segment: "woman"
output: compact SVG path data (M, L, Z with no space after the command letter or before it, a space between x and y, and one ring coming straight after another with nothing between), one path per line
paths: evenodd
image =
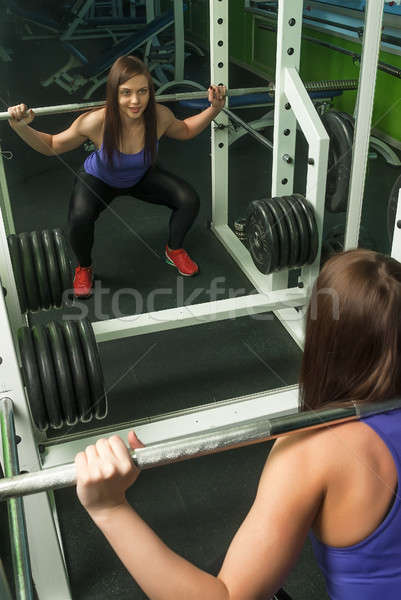
M315 553L326 579L331 600L395 600L401 591L401 498L397 491L397 483L401 476L401 409L356 421L298 434L275 441L262 474L255 501L230 546L219 574L216 578L192 565L169 549L126 502L125 491L139 476L121 439L117 437L101 440L76 457L78 478L77 491L80 501L150 600L267 600L282 584L295 561L310 530ZM300 381L301 396L306 410L345 400L380 402L401 393L401 265L395 260L367 250L353 250L333 257L325 265L315 284L307 316L305 346ZM132 449L142 445L131 431L129 441Z
M191 186L182 179L155 165L159 140L163 135L180 140L191 139L205 129L218 114L225 104L226 86L209 86L209 101L212 105L199 114L181 121L177 119L167 107L156 103L152 78L144 63L134 56L124 56L115 61L108 76L106 106L80 115L69 128L59 134L53 135L37 131L28 126L35 114L23 104L8 108L11 126L22 139L38 152L49 156L73 150L90 138L97 149L87 158L74 183L69 212L70 242L78 261L74 281L74 295L81 298L88 297L92 290L93 274L91 254L94 238L94 225L101 212L119 195L129 195L151 203L168 206L172 211L169 227L169 238L165 250L165 258L167 263L177 268L181 275L194 276L199 270L182 246L186 234L199 212L199 198Z

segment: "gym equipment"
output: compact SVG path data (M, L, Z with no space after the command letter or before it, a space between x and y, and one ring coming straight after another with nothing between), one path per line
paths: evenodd
M341 223L331 228L323 240L321 256L321 265L331 256L344 250L345 228L345 223ZM359 240L358 247L365 248L373 250L377 250L376 243L365 227L361 225L359 235Z
M330 138L329 157L326 190L326 209L334 213L346 211L348 198L352 161L352 150L354 131L353 118L345 113L333 110L329 110L320 117Z
M238 238L242 241L245 246L247 246L248 242L246 226L246 218L243 217L236 220L233 225L234 232Z
M32 108L36 116L42 116L85 111L100 107L105 106L105 100L81 103L72 103L64 105L49 106ZM357 80L326 80L321 82L317 81L305 82L306 89L312 93L334 92L340 90L352 90L357 88ZM273 101L273 97L268 94L275 92L275 84L271 82L270 86L232 89L227 91L227 95L231 98L244 97L256 95L258 100L269 103ZM188 92L156 95L156 101L163 103L167 102L184 101L207 100L209 91ZM9 112L0 112L0 121L9 119ZM247 103L252 100L252 98L246 98Z
M279 266L279 241L274 217L269 208L266 201L262 200L256 200L251 203L247 222L247 226L249 249L255 264L260 271L265 274L278 270Z
M44 310L60 307L69 301L64 292L72 289L72 268L64 235L60 229L37 232L14 234L8 235L8 244L21 308L21 312Z
M9 518L10 542L15 587L17 600L34 600L33 586L28 541L25 518L23 498L13 498L8 500L7 504ZM19 474L20 470L12 402L4 398L0 403L0 425L2 448L4 460L4 473L6 477L12 477ZM2 570L2 564L0 559L0 599L5 600L12 597L5 594L8 590L8 583Z
M148 469L249 445L269 441L284 435L289 435L312 429L316 429L345 422L354 421L376 414L399 409L401 405L401 397L381 402L371 403L346 402L343 406L326 408L289 415L273 417L258 417L233 425L225 425L209 429L203 432L173 438L130 451L134 462L140 469ZM15 497L72 486L76 483L75 463L68 464L0 480L0 501ZM3 399L0 403L0 407L4 410L3 405L8 399Z
M387 206L387 233L390 246L391 247L393 239L394 227L397 209L398 201L399 191L401 187L401 175L399 175L395 181L391 190L390 193Z
M261 273L268 274L281 269L299 267L313 263L317 255L318 247L318 232L313 210L309 202L301 194L294 194L290 196L278 197L271 199L254 201L249 205L247 227L249 250L255 265Z
M44 431L49 427L55 429L76 424L79 418L82 422L90 422L92 418L101 419L107 415L107 399L104 385L104 381L98 349L90 322L85 319L81 320L65 320L61 323L51 321L46 327L42 325L26 326L18 329L18 339L21 357L23 377L34 423L39 430Z

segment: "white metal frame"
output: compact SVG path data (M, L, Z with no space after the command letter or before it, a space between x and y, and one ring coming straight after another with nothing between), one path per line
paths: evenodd
M287 289L287 274L276 277L261 275L252 264L249 253L228 227L228 118L223 112L212 126L212 159L213 231L255 286L259 293L250 296L158 312L94 324L97 341L102 341L207 322L275 309L282 322L297 342L302 345L302 317L291 307L305 305L312 282L318 273L319 258L301 273L302 288ZM321 237L328 149L328 137L298 74L301 33L302 0L279 0L279 17L272 195L291 194L293 183L293 164L283 161L284 153L294 158L295 144L295 129L297 120L309 143L309 163L307 178L307 198L314 205ZM0 219L0 278L7 291L5 302L0 288L0 324L2 331L0 342L0 393L11 398L14 404L17 433L22 437L19 450L21 469L31 470L71 461L76 451L82 449L91 438L104 435L107 428L91 431L91 437L67 436L50 442L33 427L24 392L15 343L17 327L24 322L19 307L7 243L5 221L8 230L13 231L13 226L4 171L0 165L2 208L8 219ZM271 414L280 411L296 411L298 407L298 393L296 386L189 409L171 414L122 425L118 432L124 436L134 425L145 442L165 440L170 437L207 429L212 424L240 422L252 415ZM24 499L35 583L41 600L71 600L56 516L46 493ZM211 34L211 81L228 84L228 0L210 0ZM364 42L366 57L361 80L377 58L377 53L369 51L371 38L375 44L376 34L368 26ZM46 446L42 457L37 453L40 441ZM285 128L291 129L291 136L282 135ZM401 217L399 203L397 219ZM296 327L290 320L295 317Z
M369 150L370 136L374 101L377 70L377 64L379 56L384 4L384 0L367 0L365 26L364 41L368 39L370 44L364 43L362 54L360 83L358 91L356 110L356 124L354 138L352 168L351 175L344 246L345 250L357 247L358 243L365 184L367 162Z

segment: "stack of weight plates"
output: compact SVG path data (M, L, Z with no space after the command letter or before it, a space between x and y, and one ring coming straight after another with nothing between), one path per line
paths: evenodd
M234 223L234 232L236 236L240 239L246 247L248 243L246 227L246 218L238 218Z
M107 415L107 401L101 364L97 345L91 324L87 319L76 320L52 321L45 326L41 325L20 328L18 334L23 376L33 420L39 430L45 431L48 427L56 429L66 425L75 425L78 421L89 422L94 417L101 419Z
M249 207L247 223L247 230L249 250L256 266L261 273L266 274L285 269L303 266L314 262L318 252L318 231L312 205L300 194L253 201Z
M60 229L46 230L39 232L35 231L28 233L13 234L8 236L9 250L22 313L60 307L67 301L67 296L64 292L72 289L72 270L64 235Z
M347 207L352 161L352 152L354 133L354 118L347 113L331 110L323 114L321 119L330 139L328 166L326 189L326 207L329 212L336 213L346 211Z

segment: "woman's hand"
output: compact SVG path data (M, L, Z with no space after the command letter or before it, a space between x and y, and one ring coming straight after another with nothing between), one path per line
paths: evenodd
M218 85L210 85L208 92L208 99L212 107L220 111L225 105L227 91L226 86L222 85L216 86Z
M34 120L35 115L32 109L28 109L25 104L20 104L7 108L10 115L9 123L12 128L16 128L30 124Z
M80 501L89 513L93 519L105 516L126 503L125 492L135 481L138 477L140 472L133 462L127 449L120 437L114 436L110 438L97 440L96 445L88 446L85 451L77 454L75 461L77 472L77 494ZM128 438L130 445L132 449L143 447L143 444L139 441L134 432L130 432Z

